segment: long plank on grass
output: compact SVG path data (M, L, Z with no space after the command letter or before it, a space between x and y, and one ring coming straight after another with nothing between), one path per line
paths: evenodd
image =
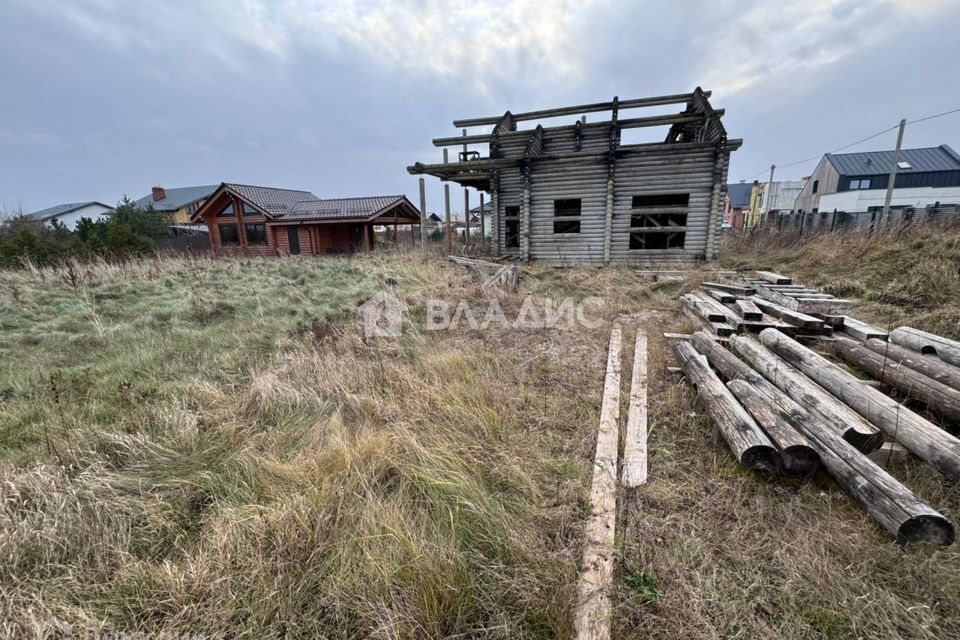
M621 477L621 481L624 487L632 488L645 483L648 475L647 458L647 337L643 329L639 328L637 332L634 354L624 448L624 459Z
M611 331L590 495L590 512L584 531L583 559L578 588L579 597L575 618L575 637L582 640L606 639L610 637L610 615L611 611L610 590L612 584L616 517L617 462L619 445L619 422L621 375L621 355L622 327L617 322Z
M792 284L792 278L772 272L766 271L757 271L756 273L759 279L778 285L787 285Z

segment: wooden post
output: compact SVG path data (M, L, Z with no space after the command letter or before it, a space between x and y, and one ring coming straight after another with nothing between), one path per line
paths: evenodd
M499 175L495 169L491 178L492 186L491 202L492 212L492 224L491 232L493 243L493 256L500 256L501 239L500 231L501 223L499 197Z
M647 462L647 338L644 330L641 326L637 331L634 354L628 414L624 444L624 459L621 480L623 486L630 488L646 483L648 473Z
M890 211L892 199L901 153L901 149L906 123L906 119L900 121L893 162L889 173L885 199L881 216L880 224L881 228L885 221L890 223Z
M773 185L774 176L776 165L772 164L770 169L770 173L767 188L767 204L760 224L764 224L772 209Z
M444 180L445 230L445 250L447 255L452 255L452 246L453 240L451 226L450 188L449 183ZM448 150L444 147L443 152L444 163L448 162Z
M609 592L613 576L615 529L617 513L616 505L617 461L619 442L619 423L622 325L616 323L611 331L590 495L590 513L584 532L583 556L579 587L578 605L575 614L575 637L580 640L608 639L610 634L610 617L611 605Z
M871 387L865 385L849 373L780 332L773 329L765 329L759 334L763 344L801 371L912 452L951 479L960 479L960 441L935 425L888 396Z
M426 218L425 181L423 177L420 177L419 182L420 210L421 208L420 223L421 247L423 259L427 259L427 253Z
M480 242L481 246L485 246L486 241L485 226L484 197L484 193L479 191L480 215Z
M465 238L464 236L465 245L469 246L470 242L470 218L469 195L468 187L464 187L464 198L465 220ZM466 161L468 147L467 143L463 143L463 161ZM463 128L463 136L467 136L467 129Z

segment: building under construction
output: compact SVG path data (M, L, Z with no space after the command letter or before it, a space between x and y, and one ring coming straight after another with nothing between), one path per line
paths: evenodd
M464 135L432 140L448 158L446 147L460 147L455 161L409 166L410 174L427 174L490 194L494 248L496 254L560 264L604 264L670 262L713 258L718 253L730 152L740 147L743 141L729 138L721 122L724 110L711 108L709 94L698 87L693 93L599 103L454 121ZM622 144L622 132L641 127L670 127L662 143ZM682 112L663 115L624 117L624 111L684 103ZM565 116L577 117L571 124L520 129L518 124ZM587 123L587 113L610 114L605 120ZM469 135L466 128L491 127L489 132Z

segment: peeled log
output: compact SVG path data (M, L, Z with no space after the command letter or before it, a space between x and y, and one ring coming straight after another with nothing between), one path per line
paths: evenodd
M747 337L737 336L730 343L731 349L756 368L764 377L798 403L808 409L860 451L868 453L880 447L883 442L883 435L877 428L852 409L826 391L820 386L779 358L757 341Z
M775 409L780 412L802 433L808 437L820 456L821 462L830 475L875 518L882 527L894 535L899 543L924 543L949 546L955 539L954 525L941 514L922 501L905 486L864 455L784 394L780 393L769 398Z
M897 389L909 396L920 400L931 410L955 422L960 422L960 392L904 364L883 356L879 353L851 340L843 339L834 343L835 351L838 357L867 373L876 379ZM925 357L918 354L919 359Z
M684 373L687 380L695 389L701 402L716 424L734 455L743 467L760 471L771 472L778 470L781 465L781 460L773 444L745 409L741 406L708 365L705 358L696 352L689 343L681 342L673 345L674 354Z
M780 452L785 468L797 474L808 475L815 473L819 465L819 456L804 436L799 433L785 417L773 409L768 398L755 387L743 379L730 380L727 385L733 394L755 419L775 444Z
M779 451L785 468L793 473L804 474L813 473L818 463L817 456L804 436L791 427L763 413L761 409L756 411L748 405L737 391L731 387L733 394L756 420ZM772 385L729 351L710 338L706 333L699 331L691 336L690 344L700 353L707 357L709 363L719 372L722 377L730 381L739 380L747 382L756 390L769 393L771 389L775 391Z
M956 390L960 390L960 368L946 363L935 356L926 356L901 346L886 341L875 339L865 341L866 346L873 351L884 356L890 360L901 363L914 370L924 374Z
M863 384L852 375L778 331L765 330L760 333L760 340L778 355L804 373L912 452L951 479L960 479L960 441L935 425L874 388Z
M953 542L955 536L953 525L940 514L919 500L912 492L840 437L834 428L826 424L814 413L801 406L781 390L761 379L755 387L768 399L771 409L777 412L805 437L817 453L823 466L844 490L862 505L880 525L895 536L899 542L922 542L945 545ZM726 352L731 357L722 359L730 367L751 369L712 340L713 348L702 341L709 337L701 331L691 338L691 344L704 346L715 358Z
M924 354L933 354L949 364L960 367L960 343L937 335L909 327L899 327L890 332L889 340Z

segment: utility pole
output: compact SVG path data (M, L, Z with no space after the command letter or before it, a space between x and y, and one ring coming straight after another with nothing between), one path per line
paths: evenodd
M450 186L448 182L444 180L444 194L445 216L445 248L448 256L453 253L452 248L451 214L450 199ZM443 158L445 165L448 161L448 151L445 147L443 150Z
M770 174L767 187L766 200L767 198L767 205L765 209L762 222L764 223L769 215L772 208L773 186L774 176L776 165L772 163L770 170Z
M906 120L902 119L900 123L893 162L890 170L884 205L881 217L881 226L884 219L889 220L891 205L900 156L902 142L906 124Z

